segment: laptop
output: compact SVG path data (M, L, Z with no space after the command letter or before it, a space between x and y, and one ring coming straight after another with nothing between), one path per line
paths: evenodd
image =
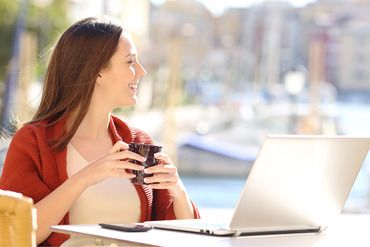
M295 135L269 135L265 139L246 181L234 210L232 217L229 222L205 222L201 219L185 220L146 221L146 223L156 228L172 230L176 230L226 236L294 233L319 232L325 229L338 217L342 210L352 187L370 148L370 137Z

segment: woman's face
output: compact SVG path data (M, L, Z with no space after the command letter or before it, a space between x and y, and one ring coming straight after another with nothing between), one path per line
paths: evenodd
M118 45L117 50L111 59L108 66L99 73L99 77L97 79L97 84L94 90L99 90L102 96L101 100L104 101L104 104L109 104L113 109L118 107L135 105L137 102L137 98L136 93L139 80L147 74L145 70L138 61L136 49L133 41L129 33L123 31Z

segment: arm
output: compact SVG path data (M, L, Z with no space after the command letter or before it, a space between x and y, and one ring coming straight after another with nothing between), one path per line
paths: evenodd
M178 187L177 189L169 190L169 191L173 198L174 199L173 204L174 212L176 216L177 219L193 219L194 217L194 213L193 206L190 200L183 184L181 180L179 178L178 183Z
M49 237L51 233L50 229L49 229L51 225L58 225L69 210L75 201L80 195L84 191L85 187L81 180L77 176L73 176L65 181L65 182L43 199L34 205L37 210L37 223L38 227L36 233L36 241L38 245L44 241Z

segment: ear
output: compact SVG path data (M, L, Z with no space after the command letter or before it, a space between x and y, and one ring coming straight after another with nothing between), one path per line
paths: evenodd
M97 79L96 78L96 83L100 85L102 84L102 77L100 73L99 72Z

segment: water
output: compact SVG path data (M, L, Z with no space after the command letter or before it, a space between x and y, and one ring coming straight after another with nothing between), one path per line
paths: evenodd
M369 129L370 121L370 104L360 103L338 103L339 114L338 115L338 122L342 132L347 135L351 135L370 136L370 127Z
M246 179L238 177L237 178L223 177L208 177L186 176L181 176L181 180L182 180L188 192L190 197L197 206L201 208L233 208L236 204L243 187Z

